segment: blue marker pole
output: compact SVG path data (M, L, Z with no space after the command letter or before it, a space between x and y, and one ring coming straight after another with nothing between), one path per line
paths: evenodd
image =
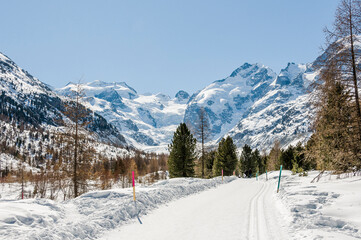
M256 177L257 182L258 180L258 172L257 170Z
M281 164L280 168L279 181L278 181L277 194L279 192L280 182L281 178L282 166Z

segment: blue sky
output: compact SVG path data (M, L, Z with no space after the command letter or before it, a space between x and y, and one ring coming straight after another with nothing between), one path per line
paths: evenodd
M313 61L320 53L320 48L324 42L323 28L332 24L338 0L207 0L202 1L196 0L146 0L112 1L108 0L96 1L89 0L63 1L14 0L2 2L0 50L23 68L42 81L56 87L60 87L71 81L75 82L82 78L86 82L98 80L109 82L124 81L141 93L149 92L154 93L162 92L173 96L180 89L192 93L203 88L215 80L225 78L235 69L245 62L254 63L263 63L278 72L290 62L305 63Z

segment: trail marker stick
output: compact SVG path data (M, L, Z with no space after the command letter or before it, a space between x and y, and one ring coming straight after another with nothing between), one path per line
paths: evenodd
M222 184L223 182L223 168L222 170Z
M134 171L132 171L132 179L133 193L133 200L136 201L135 190L135 180Z
M281 164L280 169L279 178L277 190L277 194L279 192L280 182L281 178L282 166Z
M256 173L256 181L258 181L258 170Z
M139 217L140 210L139 212L137 209L136 201L135 190L135 175L133 170L132 172L132 178L133 194L133 198L135 206L135 210L138 211L137 214L137 218L140 224L142 224L142 222Z

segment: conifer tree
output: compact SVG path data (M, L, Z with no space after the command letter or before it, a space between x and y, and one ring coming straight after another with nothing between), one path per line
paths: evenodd
M168 160L168 166L170 177L194 177L194 170L196 155L195 149L196 147L196 140L191 133L185 123L181 123L176 130L173 136L172 143L168 146L170 154Z
M284 167L282 168L285 169L291 170L293 168L294 156L295 156L294 147L290 145L286 150L281 150L280 160L280 164Z
M257 170L257 164L255 160L254 154L252 154L252 150L250 146L246 144L245 144L242 150L241 158L240 159L242 168L242 172L248 177L251 177L256 174Z
M260 174L261 174L265 172L265 165L258 149L255 149L252 153L252 161L255 166L256 164L256 168L254 170Z
M216 155L213 166L213 176L217 176L221 175L222 168L225 176L229 176L232 175L234 170L236 169L238 161L237 156L235 143L234 145L233 140L230 136L227 136L227 138L222 138L222 139L219 143L218 149Z
M214 162L216 155L216 150L212 150L212 151L206 153L205 157L206 177L210 178L211 176L212 178L213 172L213 168Z

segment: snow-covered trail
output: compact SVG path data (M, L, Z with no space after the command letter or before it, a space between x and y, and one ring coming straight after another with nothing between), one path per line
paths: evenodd
M102 240L125 239L155 239L159 240L164 239L205 239L209 240L216 239L275 239L280 240L289 238L287 234L288 227L288 223L280 213L279 204L275 199L276 185L276 181L273 179L269 181L250 179L239 179L232 182L170 203L155 210L146 216L141 216L142 225L136 220L129 224L120 227L108 233L101 238Z

